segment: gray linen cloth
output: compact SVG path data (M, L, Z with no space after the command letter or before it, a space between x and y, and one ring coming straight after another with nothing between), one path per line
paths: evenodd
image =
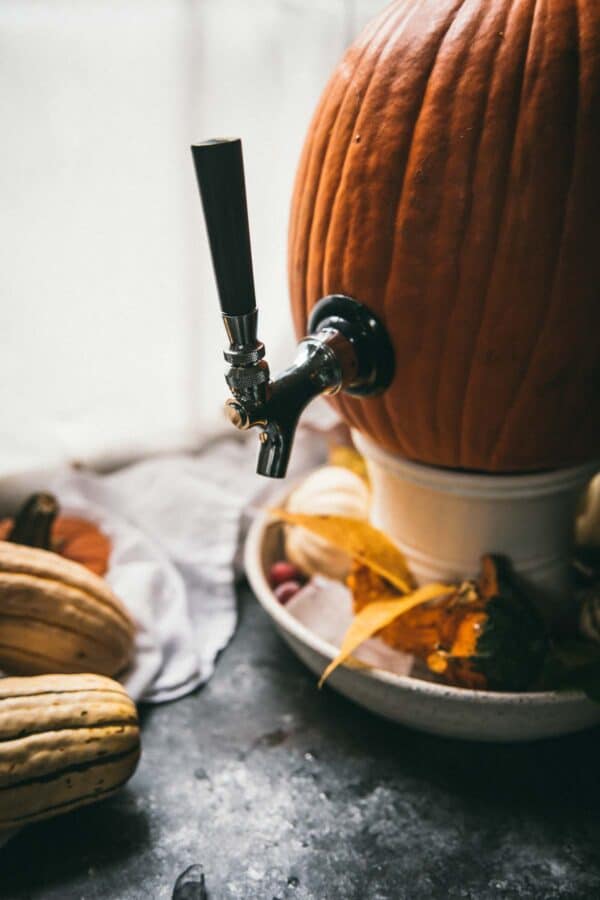
M235 561L240 540L243 515L255 504L267 503L270 494L285 487L280 481L273 482L255 475L257 444L255 433L240 439L235 435L214 440L196 455L178 454L149 459L107 475L77 469L62 471L50 485L65 512L83 516L96 522L111 539L113 544L107 580L138 624L134 665L122 680L134 700L156 703L172 700L193 690L211 677L218 654L228 643L236 627ZM324 436L316 427L305 426L297 436L291 476L318 464L324 457Z

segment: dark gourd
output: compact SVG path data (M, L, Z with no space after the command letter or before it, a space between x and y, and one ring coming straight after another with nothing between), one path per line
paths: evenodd
M528 597L523 594L515 583L508 561L504 557L488 555L482 559L480 579L477 583L465 582L449 595L416 607L401 615L379 632L379 636L392 647L422 659L432 671L452 684L475 689L503 691L522 691L531 687L540 675L549 646L544 623ZM375 574L365 567L356 567L349 578L356 614L373 599L373 589L379 589L379 596L384 596L385 587Z

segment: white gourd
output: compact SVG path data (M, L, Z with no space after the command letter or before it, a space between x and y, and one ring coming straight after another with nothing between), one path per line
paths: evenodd
M337 466L324 466L311 473L289 496L286 507L289 512L314 515L321 514L337 515L364 520L369 519L370 495L368 486L362 478L348 469ZM347 554L324 540L297 526L285 526L285 546L287 559L307 575L321 574L336 580L344 581L349 572L352 561Z

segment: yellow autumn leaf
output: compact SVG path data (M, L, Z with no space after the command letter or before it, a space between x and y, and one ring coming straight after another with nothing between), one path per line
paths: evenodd
M446 595L455 589L450 586L436 583L432 583L418 589L406 596L398 597L397 593L387 595L387 599L383 599L370 603L364 607L356 614L343 639L338 655L327 667L320 678L319 688L339 665L343 664L360 645L403 614L419 605L441 596Z
M361 454L355 448L345 445L333 445L329 451L329 456L328 460L330 465L346 468L359 476L369 485L369 478L365 461Z
M313 515L294 513L281 509L271 511L275 517L288 524L304 528L344 551L357 562L367 566L383 577L406 595L414 589L414 581L403 554L384 533L375 528L367 522L353 518L329 515Z

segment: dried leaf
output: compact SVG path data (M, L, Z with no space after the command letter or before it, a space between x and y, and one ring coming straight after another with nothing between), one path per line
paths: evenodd
M389 593L383 599L367 604L354 618L345 635L337 657L329 664L323 673L319 682L320 687L339 665L345 662L358 646L395 620L399 616L419 605L449 593L454 589L450 586L434 583L425 586L414 591L407 596L398 597L397 593L390 588Z
M353 447L342 445L333 445L329 451L329 464L348 469L356 474L364 480L369 485L369 478L365 461L362 455Z
M456 592L452 591L447 595L425 605L421 605L401 615L379 632L379 637L390 646L409 654L423 658L439 645L448 616L449 602ZM366 566L355 564L347 580L347 584L352 594L355 615L367 605L385 598L393 600L397 599L397 592L390 596L388 583Z
M414 581L402 552L380 531L364 521L346 517L327 515L294 514L282 509L272 510L273 515L286 523L304 528L344 551L356 561L371 568L402 592L408 595L414 588Z

